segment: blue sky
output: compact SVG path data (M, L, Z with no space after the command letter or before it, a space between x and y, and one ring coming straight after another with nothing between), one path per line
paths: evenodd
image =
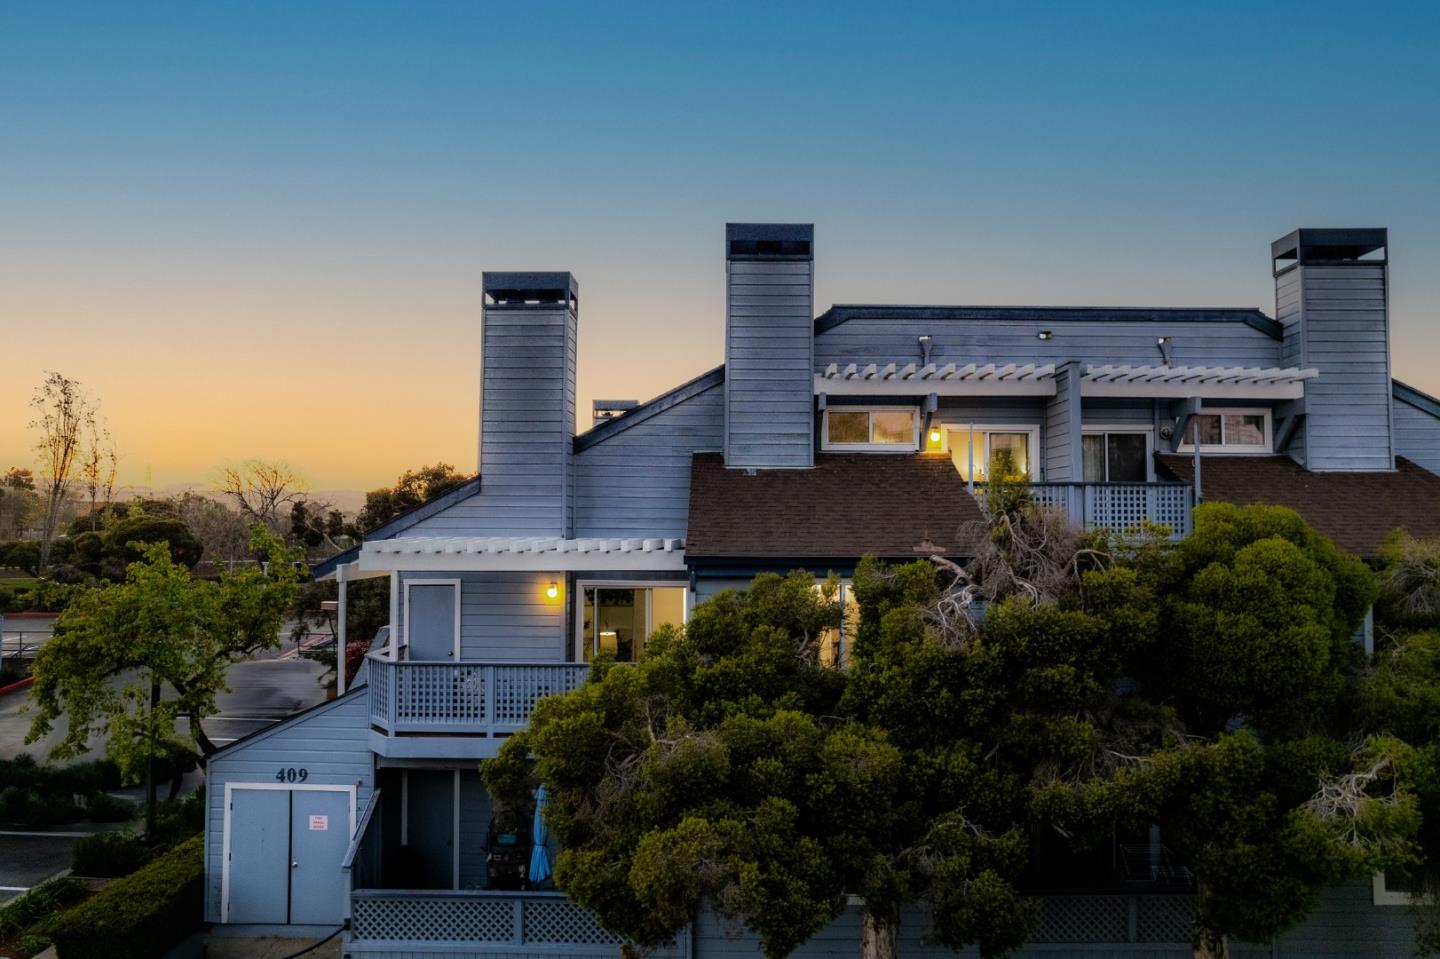
M726 220L798 220L817 224L817 307L834 301L1274 306L1266 245L1295 226L1374 225L1390 227L1396 375L1440 392L1440 269L1440 11L1423 4L973 4L494 5L465 3L34 3L0 2L0 332L7 356L0 385L0 460L27 458L23 402L45 368L82 378L105 402L131 481L203 480L216 463L249 455L289 458L320 486L371 486L437 457L474 465L480 272L485 269L573 269L582 284L580 399L653 395L722 359L722 235Z

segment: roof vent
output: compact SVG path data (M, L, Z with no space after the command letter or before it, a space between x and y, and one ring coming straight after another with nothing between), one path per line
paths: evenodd
M639 406L639 402L635 400L596 400L592 402L592 426L597 426L605 422L623 415Z

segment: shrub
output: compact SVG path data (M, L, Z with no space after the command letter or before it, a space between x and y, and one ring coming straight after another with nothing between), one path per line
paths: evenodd
M205 788L203 783L193 792L177 800L162 801L157 808L156 835L163 846L172 845L203 831L205 818Z
M126 562L135 562L142 558L143 545L161 542L167 543L172 561L192 569L198 562L204 549L185 524L175 519L142 515L126 518L108 527L102 535L106 553L112 556L118 556Z
M154 856L154 851L139 837L125 832L105 832L79 839L74 846L73 872L80 876L113 878L129 875L148 863Z
M84 895L85 886L77 880L66 876L48 881L13 899L0 908L0 938L9 939Z
M103 823L130 822L138 817L138 805L128 800L101 792L94 795L89 804L89 818L92 822Z
M89 900L57 918L47 930L61 959L86 959L97 954L97 944L104 944L103 954L110 959L140 959L161 955L201 926L203 901L203 836L195 836L130 875L120 879Z
M67 585L79 585L85 583L89 577L85 571L74 565L65 564L52 567L48 575L55 582Z

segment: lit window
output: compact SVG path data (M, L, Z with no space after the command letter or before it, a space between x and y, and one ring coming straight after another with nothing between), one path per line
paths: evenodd
M1271 452L1271 419L1268 410L1240 410L1204 413L1189 417L1180 450L1193 450L1197 435L1201 452Z
M682 587L641 587L584 585L581 590L579 625L579 659L589 662L599 653L610 653L618 662L634 662L643 658L645 645L651 634L662 625L671 624L678 626L684 623L686 616L686 589Z
M1143 432L1086 431L1082 438L1083 464L1083 477L1085 482L1146 482L1149 478L1149 453L1148 434Z
M958 472L968 481L973 465L975 481L982 482L990 478L1014 480L1033 480L1031 466L1037 431L1005 428L984 430L963 428L947 430L949 454Z
M887 409L827 409L823 417L822 448L828 450L850 450L895 452L917 450L919 442L917 410L908 407Z

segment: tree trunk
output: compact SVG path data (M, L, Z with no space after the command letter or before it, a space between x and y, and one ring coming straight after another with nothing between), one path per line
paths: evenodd
M1192 954L1194 959L1229 959L1230 954L1227 936L1207 921L1209 892L1203 881L1197 887L1196 917L1193 932Z
M899 926L898 921L877 916L867 909L864 914L862 928L861 959L898 959L898 936Z
M1230 954L1227 937L1220 931L1197 923L1195 928L1192 954L1195 959L1229 959Z

